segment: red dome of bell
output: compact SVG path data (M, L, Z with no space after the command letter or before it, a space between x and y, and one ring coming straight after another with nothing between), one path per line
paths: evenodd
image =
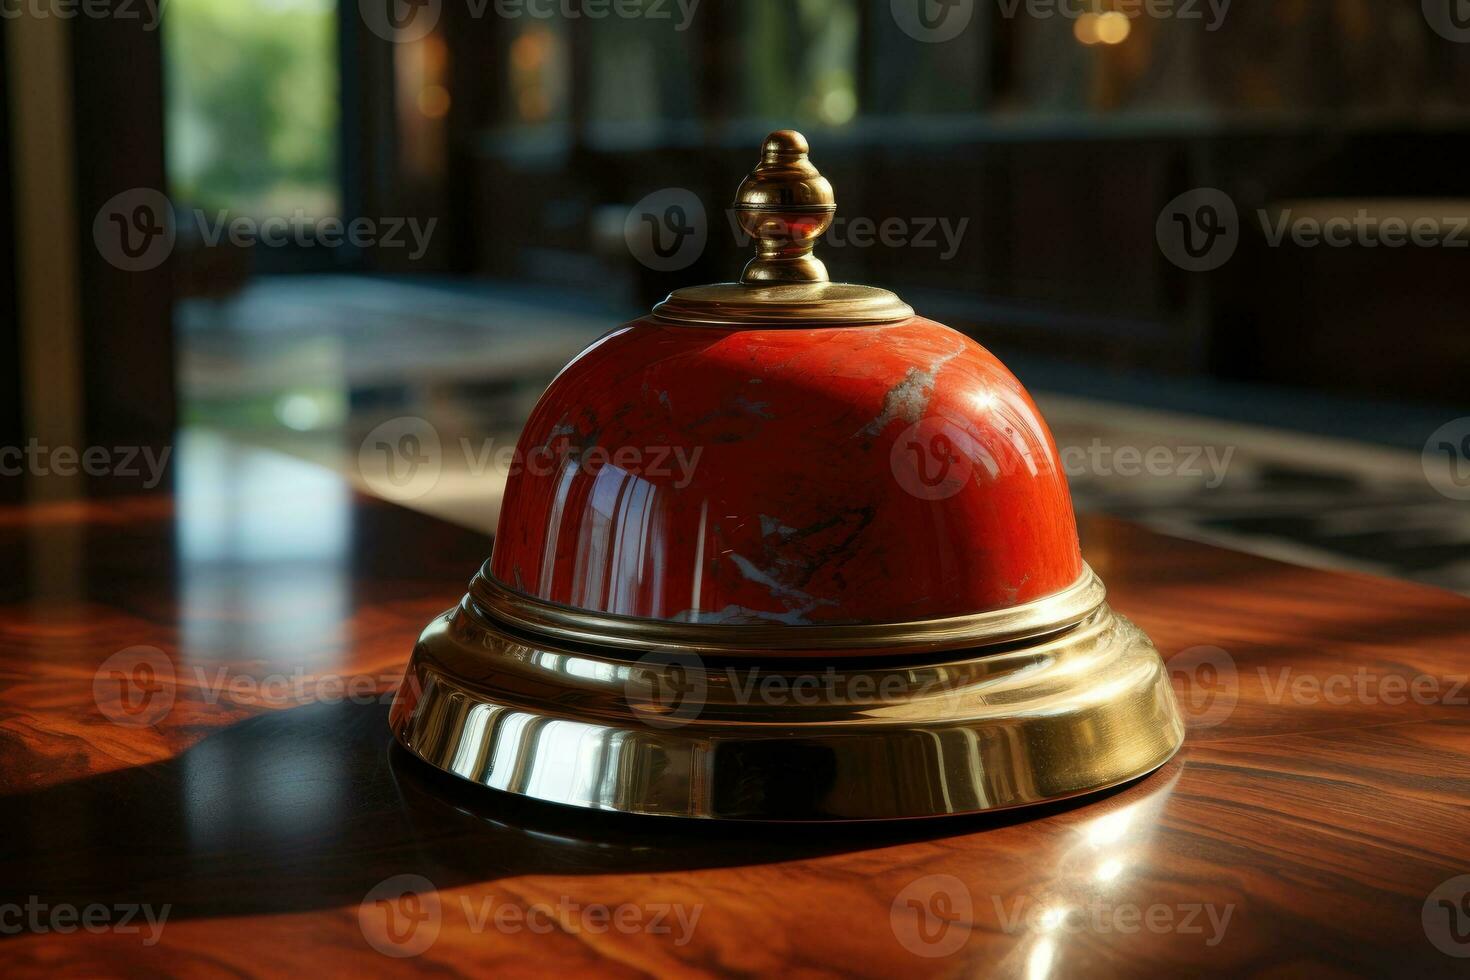
M1021 384L983 347L945 326L923 319L885 289L833 283L811 249L836 210L831 187L810 162L801 134L781 130L766 139L760 163L736 193L735 213L757 248L739 283L679 289L647 316L615 330L582 351L549 386L524 428L499 523L489 574L503 590L586 612L688 623L822 625L897 623L949 619L1017 606L1067 590L1084 576L1069 493L1049 431Z
M1083 572L1069 494L1048 429L1021 384L986 349L947 327L916 317L885 325L755 329L686 325L650 317L625 325L592 345L559 374L531 415L518 446L520 464L507 489L490 570L502 584L532 597L595 612L688 622L819 624L898 622L954 617L1021 604L1067 589Z

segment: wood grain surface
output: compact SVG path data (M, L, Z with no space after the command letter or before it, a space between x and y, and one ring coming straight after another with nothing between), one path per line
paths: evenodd
M173 493L0 510L0 936L7 973L220 976L353 973L852 976L1466 975L1469 959L1470 863L1470 599L1406 583L1308 570L1160 536L1111 520L1083 519L1085 555L1110 588L1110 602L1149 632L1170 664L1191 725L1184 750L1160 772L1121 789L1073 803L999 815L861 826L735 826L582 813L507 797L441 776L391 746L385 717L392 687L424 622L455 602L490 547L487 538L353 492L340 478L302 462L196 435L178 446Z

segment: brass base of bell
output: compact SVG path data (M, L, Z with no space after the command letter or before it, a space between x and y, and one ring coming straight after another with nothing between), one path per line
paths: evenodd
M1062 632L1005 647L904 657L753 661L662 650L644 656L533 639L492 621L468 599L423 632L390 715L394 735L406 749L437 768L496 789L565 805L650 815L747 820L870 820L948 815L1036 804L1104 789L1146 774L1165 763L1182 743L1183 727L1162 659L1142 631L1101 603L1078 624Z

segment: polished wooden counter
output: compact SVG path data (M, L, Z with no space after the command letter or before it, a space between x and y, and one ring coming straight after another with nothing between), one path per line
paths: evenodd
M1309 570L1164 537L1112 520L1084 519L1085 554L1110 587L1110 601L1149 632L1170 662L1191 723L1185 749L1154 776L1085 801L999 815L862 826L736 826L588 814L513 799L445 778L390 745L386 716L392 687L424 622L456 601L491 543L484 537L353 492L343 479L303 462L197 435L178 447L174 493L0 509L0 859L0 953L8 973L240 976L312 971L333 975L383 970L528 976L560 971L614 975L1102 976L1113 975L1466 975L1469 960L1470 865L1470 600L1412 584Z

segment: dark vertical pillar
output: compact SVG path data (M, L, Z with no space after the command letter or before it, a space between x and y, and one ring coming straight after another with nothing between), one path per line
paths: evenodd
M442 29L448 48L449 70L448 85L452 98L446 122L447 153L443 192L445 205L439 231L449 243L446 272L462 276L473 275L480 266L481 243L477 241L477 180L481 165L479 145L482 135L496 115L496 101L503 92L506 71L504 18L495 16L493 4L477 17L469 4L445 4Z
M365 183L370 169L367 165L364 101L367 61L362 20L356 0L339 0L338 9L337 53L339 70L338 175L341 197L341 216L347 222L364 215ZM351 265L357 265L362 258L351 244L342 247Z
M10 96L6 55L6 23L0 19L0 447L19 447L24 441L24 406L21 339L17 322L15 253L16 239L15 219L12 204L12 148L9 112ZM0 476L0 500L12 500L19 496L24 486L23 481Z
M172 442L177 417L170 261L142 269L121 268L94 241L94 222L101 210L121 192L167 191L164 149L164 81L161 31L144 19L78 17L73 22L73 110L76 163L76 213L86 439L93 445L164 445Z

